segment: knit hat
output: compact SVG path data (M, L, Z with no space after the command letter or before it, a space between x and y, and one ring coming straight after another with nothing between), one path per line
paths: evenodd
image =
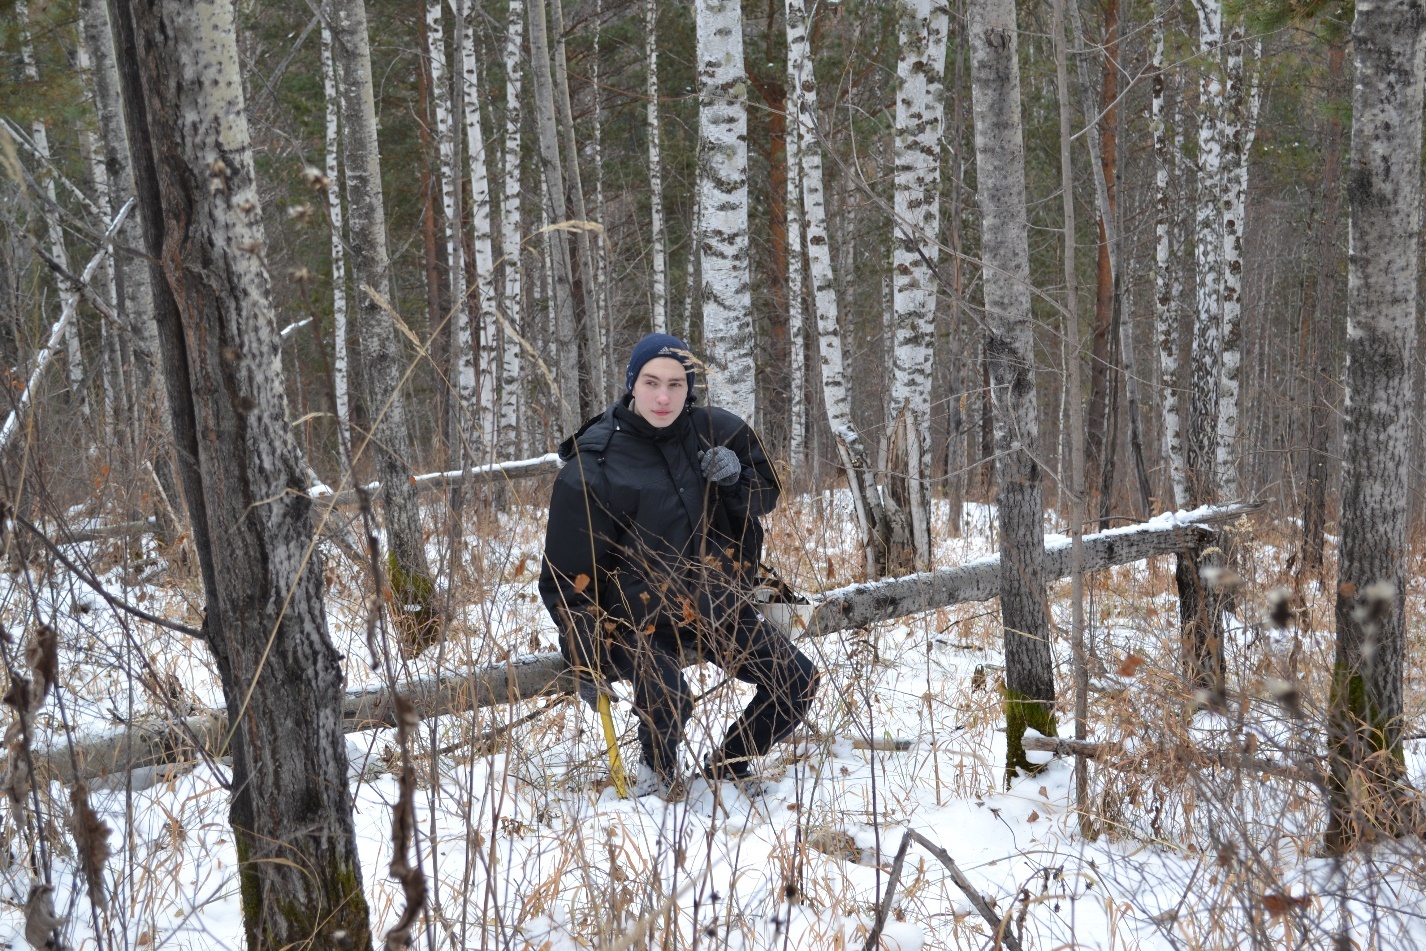
M640 372L646 363L655 358L666 357L677 360L685 369L690 393L693 387L696 365L686 344L678 338L668 334L652 333L646 335L636 343L631 353L626 372L626 391L631 392Z

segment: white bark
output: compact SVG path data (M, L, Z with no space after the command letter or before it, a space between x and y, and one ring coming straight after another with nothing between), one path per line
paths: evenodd
M579 299L582 304L582 323L588 375L588 392L581 394L586 415L602 409L608 396L606 385L606 362L609 358L608 348L602 338L602 326L599 313L595 256L592 235L583 226L572 234L577 264ZM550 0L554 77L553 87L565 167L565 182L569 190L572 217L584 223L589 220L583 189L568 77L562 0Z
M794 472L803 472L807 463L807 415L806 399L807 377L803 283L803 227L800 128L792 91L796 85L795 64L789 57L787 87L789 91L784 104L787 114L785 123L786 175L786 211L788 331L791 356L789 457Z
M129 432L122 419L129 416L130 399L127 390L125 362L121 353L119 328L113 321L105 320L101 324L101 373L104 397L104 416L106 424L115 435ZM102 148L96 133L86 128L81 131L81 149L85 162L89 167L95 202L102 209L111 208L113 201L111 183ZM116 276L110 256L105 255L96 274L97 292L111 313L117 313L120 307ZM77 39L77 65L85 87L95 90L94 72L87 36L82 30ZM96 114L98 109L96 92Z
M1200 88L1196 233L1197 307L1194 319L1191 376L1191 407L1185 461L1191 503L1200 504L1216 499L1219 489L1219 477L1216 471L1220 372L1222 352L1222 218L1219 208L1223 171L1221 118L1225 93L1218 68L1221 56L1222 12L1219 0L1195 0L1199 23L1199 51L1207 62Z
M466 322L461 319L461 314L468 310L464 248L461 232L462 207L461 186L462 179L459 143L459 125L453 113L453 96L445 42L443 7L441 0L427 0L427 49L439 160L439 172L448 266L448 287L452 311L448 318L452 321L451 336L453 349L459 354L468 349L459 342L459 334L464 333Z
M325 104L325 157L326 197L329 211L333 304L333 391L337 418L339 455L344 469L350 464L351 439L349 430L350 410L348 352L348 311L346 269L343 232L343 207L339 157L340 103L337 91L337 77L332 51L332 35L326 16L321 25L322 58Z
M651 236L650 246L651 262L651 325L654 332L667 332L667 294L666 255L662 194L662 172L659 117L659 90L657 70L657 0L645 0L645 31L648 158L649 156Z
M17 430L20 419L25 415L36 388L54 353L62 342L72 322L80 297L77 289L72 289L58 318L52 326L46 345L36 354L35 365L25 386L15 399L15 405L0 427L0 453L4 450ZM112 239L135 204L132 198L123 207L106 233L104 243L88 264L80 276L80 283L88 283L108 255Z
M698 186L702 217L700 253L702 310L710 401L752 422L757 408L748 237L747 130L747 84L743 55L741 4L736 0L696 0L699 109L699 159Z
M567 221L564 174L560 162L558 136L555 118L555 96L545 12L545 0L530 0L527 8L530 31L529 40L535 83L535 104L541 160L546 240L548 248L548 298L552 318L555 382L561 428L565 434L572 435L580 425L579 350L571 274L570 236L568 231L551 227Z
M1216 466L1222 492L1230 499L1239 495L1238 463L1239 397L1240 389L1243 240L1250 130L1244 90L1243 22L1241 14L1236 14L1228 28L1224 48L1224 68L1225 90L1222 103L1221 137L1223 153L1220 205L1222 245L1221 272L1222 351L1220 369Z
M46 127L42 119L35 119L31 126L31 143L43 166L37 174L47 199L42 210L46 227L48 255L68 271L70 266L59 215L55 208L57 199ZM85 374L78 326L73 320L66 322L65 339L69 386L82 411L87 415L88 408L84 384ZM38 84L39 76L29 26L28 0L15 0L15 15L20 28L20 49L23 74L27 81ZM62 311L77 306L78 290L65 287L62 282L59 291Z
M885 518L876 484L869 467L863 440L854 425L844 373L836 291L827 232L820 143L815 133L816 83L808 50L807 21L803 0L786 0L789 60L795 76L786 103L795 113L801 147L803 207L807 232L808 267L813 289L825 409L847 477L862 538L869 579L880 576L885 560Z
M524 17L523 0L510 0L508 13L505 60L506 78L506 121L504 155L504 191L501 209L502 233L503 313L508 327L503 328L503 350L501 363L500 428L503 455L516 455L522 446L519 408L522 402L521 377L522 354L519 340L514 332L523 326L522 290L523 270L521 223L521 108L523 25Z
M1159 397L1163 456L1170 470L1171 507L1177 508L1187 504L1187 487L1184 469L1182 430L1178 399L1179 356L1178 352L1179 302L1174 285L1175 256L1171 184L1171 160L1169 148L1169 118L1166 105L1165 48L1165 23L1167 4L1160 0L1155 7L1153 46L1151 117L1155 166L1155 314L1160 362Z
M900 44L896 114L893 279L894 342L889 421L903 425L908 469L905 473L912 542L918 569L925 570L930 567L929 484L925 463L929 459L932 362L936 292L934 270L939 260L940 151L943 121L942 91L949 18L949 6L938 0L904 0L900 5Z
M415 641L407 640L406 648L419 650L429 643L426 639L435 621L429 591L421 585L430 578L417 500L410 486L410 436L402 387L404 363L390 315L372 293L362 291L357 300L358 340L367 409L371 417L370 435L353 448L354 462L368 446L376 457L376 467L382 482L382 498L391 557L399 571L392 576L397 605L423 605L419 610L407 614L416 625ZM368 33L364 0L345 0L332 8L333 52L340 75L341 125L353 284L360 288L369 288L386 301L390 299L390 269Z
M475 310L476 318L463 337L471 343L469 354L473 361L469 366L462 355L461 391L473 426L473 447L481 461L494 453L498 436L496 428L496 383L499 371L499 323L495 295L489 175L481 121L479 77L470 0L453 0L461 33L461 69L471 192L472 239L476 276L475 307L461 309L463 319Z

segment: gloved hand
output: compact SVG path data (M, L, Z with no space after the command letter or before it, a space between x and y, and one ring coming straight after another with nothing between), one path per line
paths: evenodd
M714 446L702 453L701 472L705 479L726 487L736 484L742 474L742 464L735 452L725 446Z

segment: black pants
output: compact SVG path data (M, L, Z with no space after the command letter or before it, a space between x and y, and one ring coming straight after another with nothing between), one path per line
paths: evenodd
M666 776L676 769L678 748L693 707L692 694L681 668L702 662L714 663L732 677L756 687L755 695L730 727L718 755L730 761L766 753L773 744L786 737L802 721L816 692L819 675L813 662L798 650L781 630L762 618L753 606L744 605L731 611L732 617L721 625L690 617L685 624L659 623L651 631L627 632L609 646L610 658L619 678L633 682L635 715L639 718L638 737L647 763Z

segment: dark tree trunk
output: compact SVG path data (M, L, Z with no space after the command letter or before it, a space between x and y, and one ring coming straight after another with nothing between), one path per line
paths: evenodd
M238 68L232 5L224 0L165 5L151 0L113 0L111 6L138 193L143 206L146 248L153 259L156 309L175 432L205 589L204 634L217 662L232 730L232 795L229 813L235 837L244 923L249 948L280 948L302 943L369 949L372 940L347 786L347 758L341 726L343 687L339 655L328 639L303 461L291 436L279 366L280 348L261 251L264 240Z
M1331 398L1338 372L1333 348L1335 329L1332 317L1337 257L1336 225L1340 212L1343 125L1339 113L1331 111L1328 119L1323 165L1323 203L1316 272L1307 284L1303 318L1310 322L1310 400L1306 484L1301 551L1301 567L1304 573L1321 571L1323 564L1328 468L1328 441L1330 434L1332 403ZM1345 59L1345 37L1338 37L1329 50L1329 94L1334 100L1341 94Z
M1405 787L1403 688L1404 684L1407 536L1410 460L1411 357L1415 344L1420 199L1423 62L1426 16L1419 0L1358 4L1352 30L1355 65L1349 186L1350 224L1346 416L1344 426L1342 529L1336 604L1337 647L1329 719L1329 849L1341 852L1377 835L1401 836L1418 831L1419 805Z
M1015 3L1011 0L972 0L968 8L977 164L983 229L986 359L994 398L1001 564L1000 591L1006 670L1007 783L1018 771L1034 772L1021 743L1027 727L1053 736L1055 691L1045 589L1042 474L1038 462L1038 433L1029 275L1028 232Z

